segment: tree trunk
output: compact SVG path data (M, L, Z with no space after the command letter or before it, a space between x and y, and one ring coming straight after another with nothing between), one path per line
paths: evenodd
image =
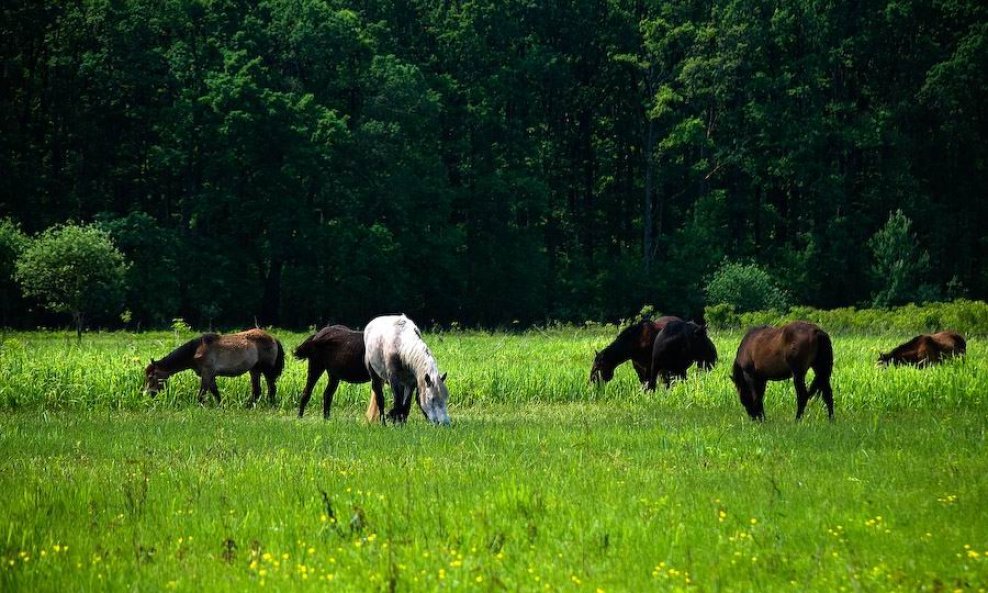
M648 119L644 151L645 166L646 170L643 206L643 262L646 275L650 273L654 253L655 233L653 220L654 216L654 165L653 152L655 143L656 123L652 118Z
M279 259L273 259L266 277L263 292L260 315L260 323L264 326L277 325L279 321L281 278L283 266L283 262Z
M83 327L83 316L82 312L77 311L73 313L73 318L75 322L77 334L77 342L81 342L82 333Z

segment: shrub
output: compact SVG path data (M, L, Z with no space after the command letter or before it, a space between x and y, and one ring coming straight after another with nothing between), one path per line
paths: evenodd
M32 240L16 262L15 276L26 297L36 299L52 312L71 314L80 340L85 320L88 316L117 313L122 306L126 287L125 280L128 267L122 254L116 249L107 233L93 226L80 226L69 224L50 228Z
M788 306L788 298L785 292L778 287L766 271L754 263L746 264L725 260L711 277L705 288L706 298L709 305L727 304L732 306L736 312L745 312L765 310L785 311Z

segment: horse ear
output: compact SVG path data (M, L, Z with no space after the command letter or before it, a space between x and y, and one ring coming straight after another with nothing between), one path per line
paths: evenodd
M448 373L443 373L440 377L440 381L445 383Z
M600 351L598 349L594 349L595 355L595 356L599 355Z

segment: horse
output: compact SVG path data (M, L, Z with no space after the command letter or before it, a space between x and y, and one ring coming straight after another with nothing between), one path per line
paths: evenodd
M403 423L407 420L413 392L417 392L417 402L426 419L435 424L450 425L450 419L447 411L448 391L445 382L446 374L440 375L437 363L431 352L421 337L421 333L415 324L404 315L389 315L375 318L364 328L365 362L372 384L373 401L368 409L368 415L384 409L383 383L388 382L394 397L394 406L389 415L396 423ZM381 416L382 424L386 420Z
M305 339L294 351L295 359L308 361L307 381L301 398L298 417L302 418L314 387L324 371L329 379L323 393L323 419L329 419L334 394L341 380L353 384L362 384L371 380L365 364L364 335L362 331L355 331L343 325L328 325L315 334Z
M943 331L933 334L922 334L893 349L888 353L879 355L878 365L885 366L891 364L908 364L923 367L943 362L946 358L966 355L966 340L961 334L951 331Z
M673 316L663 316L656 320L643 320L622 330L610 345L601 350L596 352L590 373L590 382L597 384L610 381L613 377L615 368L627 361L631 360L640 382L644 384L648 379L651 366L653 346L655 338L669 322L676 321L683 322L680 318Z
M750 329L742 340L733 365L732 378L742 403L753 420L765 420L763 401L767 381L780 381L793 378L797 399L796 421L801 419L810 396L820 393L828 409L828 417L833 421L833 393L830 383L833 366L833 349L829 335L817 326L809 322L796 321L780 327L763 326ZM812 368L815 375L808 391L805 383L806 372Z
M670 385L672 378L685 379L687 369L695 362L703 370L710 370L717 362L716 348L707 334L706 327L695 323L678 320L672 320L667 323L654 340L649 374L646 389L655 390L657 376L661 375L667 389Z
M216 381L217 376L237 376L250 372L252 395L249 405L255 405L260 395L260 376L264 376L267 382L269 403L274 404L276 396L276 381L284 369L285 354L281 343L262 329L252 329L239 333L224 335L208 333L187 342L156 362L153 358L145 370L145 390L153 397L164 388L166 380L173 374L192 369L200 379L198 401L204 404L204 395L208 390L215 398L218 404L221 400Z

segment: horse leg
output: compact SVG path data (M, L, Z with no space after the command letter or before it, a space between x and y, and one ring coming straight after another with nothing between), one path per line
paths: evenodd
M758 418L761 422L765 420L764 403L764 396L766 391L767 383L767 379L755 379L755 396Z
M208 386L205 377L200 377L200 385L197 397L198 401L200 405L205 405L205 395L208 390Z
M275 406L277 402L276 396L277 394L276 380L277 378L273 371L265 371L264 374L267 385L267 395L268 401L271 406Z
M209 382L209 387L210 391L214 397L218 406L221 402L221 398L216 381L215 376L211 376Z
M805 372L799 372L793 369L793 381L796 393L797 403L796 421L800 420L804 413L807 403L810 398L805 382Z
M323 371L323 369L319 367L310 360L308 365L306 385L305 386L301 397L298 415L299 419L303 417L304 411L310 400L313 389Z
M408 408L406 401L410 395L403 384L397 379L393 377L390 382L390 384L394 397L394 403L392 409L388 414L395 422L404 423L407 419L407 412Z
M330 415L330 411L332 404L334 395L340 382L339 379L330 375L329 380L323 392L323 418L328 419Z
M254 407L260 395L260 372L255 369L249 370L251 385L251 398L246 407Z

